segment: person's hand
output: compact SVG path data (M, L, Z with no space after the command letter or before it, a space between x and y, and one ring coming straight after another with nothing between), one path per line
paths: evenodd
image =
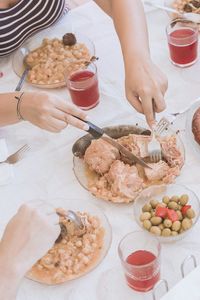
M15 216L11 219L6 228L0 243L0 270L2 266L2 263L6 273L6 269L13 271L14 269L17 274L21 279L41 257L43 257L54 244L55 241L59 235L60 231L59 223L59 219L56 213L50 213L51 209L47 206L41 204L35 208L31 205L22 205Z
M78 128L85 130L89 129L88 125L72 116L73 115L85 120L87 116L85 112L75 106L75 105L67 103L65 100L57 96L47 93L42 92L32 93L27 93L25 92L21 101L20 106L20 113L24 120L26 120L39 127L46 130L53 132L58 132L65 128L69 124Z
M145 60L139 59L132 62L131 61L126 69L125 87L126 89L126 96L131 105L139 112L145 114L147 122L151 127L155 122L153 113L153 109L157 113L163 111L166 107L164 96L168 86L167 79L163 73L159 69L156 65L154 65L150 59Z

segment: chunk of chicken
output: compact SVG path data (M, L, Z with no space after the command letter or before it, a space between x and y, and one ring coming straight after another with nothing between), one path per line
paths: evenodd
M137 168L134 166L125 165L122 161L116 160L111 166L109 171L107 175L107 179L111 187L112 192L116 195L128 197L134 199L136 196L136 192L137 192L142 189L143 183L143 179L139 176Z
M85 153L84 159L90 169L95 171L99 174L103 174L109 171L111 164L116 160L120 158L120 154L118 150L114 147L105 141L101 139L97 139L99 140L93 140L91 144L87 149Z
M151 163L147 164L152 168L150 169L146 168L144 169L145 173L146 176L149 181L158 181L162 179L167 175L170 168L169 167L167 163L161 160L157 163Z
M174 167L178 166L180 168L183 166L184 162L184 158L179 150L177 146L177 139L175 135L167 137L161 138L160 139L160 140L162 151L163 156L169 165L170 167Z

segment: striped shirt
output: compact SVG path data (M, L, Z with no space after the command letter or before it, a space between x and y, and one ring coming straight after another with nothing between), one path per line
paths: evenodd
M11 53L19 47L24 41L37 32L54 24L62 15L65 9L65 0L20 0L17 4L10 8L6 9L0 9L0 57L7 55Z

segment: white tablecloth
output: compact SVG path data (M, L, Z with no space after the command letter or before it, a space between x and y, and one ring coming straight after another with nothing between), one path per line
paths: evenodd
M46 287L25 279L19 291L18 300L70 299L71 300L107 300L151 299L151 294L139 294L129 289L124 283L117 252L117 246L120 240L125 234L138 228L133 218L132 211L132 205L116 205L96 199L80 186L75 177L72 170L72 155L71 150L73 142L82 135L81 131L70 127L59 134L48 133L26 123L21 123L0 130L0 138L5 138L10 153L27 141L31 146L32 150L24 160L14 166L13 170L15 175L10 184L0 186L0 228L1 232L8 221L22 203L39 197L51 202L57 197L72 199L79 197L84 201L89 200L102 208L107 215L112 226L113 234L113 241L109 253L99 267L85 277L71 283L55 287ZM98 9L96 5L92 2L71 11L70 15L66 16L52 29L50 34L60 34L72 28L90 37L96 45L96 53L100 58L98 65L101 94L101 100L99 105L89 112L89 116L101 126L110 124L129 123L143 123L143 118L134 111L125 100L123 82L124 75L120 47L110 19ZM169 21L167 15L160 11L152 10L147 13L148 24L150 33L150 40L153 58L167 74L169 78L169 88L166 99L168 106L166 113L186 108L199 96L200 85L183 79L180 69L173 66L169 61L164 28ZM180 264L187 254L195 254L199 262L200 256L200 243L198 239L200 224L197 224L192 232L182 241L162 247L162 277L167 279L171 288L181 278L180 271ZM181 135L186 147L186 163L177 182L185 184L199 194L200 190L199 181L199 158L195 156L184 134L185 122L185 117L183 114L176 122L175 128L182 128ZM19 78L12 72L11 58L0 61L0 67L5 76L0 79L0 92L14 90ZM66 89L51 91L55 94L61 95L70 102ZM26 84L25 89L35 90ZM199 77L200 72L195 74Z

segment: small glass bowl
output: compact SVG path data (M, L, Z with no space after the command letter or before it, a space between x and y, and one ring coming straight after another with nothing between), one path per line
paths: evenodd
M77 274L77 276L72 279L67 280L64 282L52 285L60 285L77 279L83 276L84 276L95 269L103 260L107 254L110 248L112 240L112 229L110 224L106 216L101 209L100 209L96 206L91 204L89 201L81 199L82 198L76 199L54 198L56 199L48 199L48 203L44 201L43 201L45 205L53 208L62 208L66 210L71 210L75 212L86 212L93 216L94 216L98 217L105 232L104 235L104 241L103 246L101 250L101 253L97 261L88 268L86 272L85 273ZM46 285L50 285L45 282L39 281L37 279L30 277L26 275L27 278L36 282L38 282Z
M14 71L17 76L21 77L25 69L24 60L24 50L23 48L27 49L27 51L32 51L40 47L42 44L43 39L47 38L48 36L48 39L53 39L55 38L62 39L62 35L58 34L58 35L54 34L51 32L49 32L47 37L47 33L45 30L45 34L41 33L40 33L33 37L35 38L31 38L19 48L16 51L13 55L12 62L12 67ZM81 43L85 44L89 51L90 55L90 57L95 56L95 46L94 44L88 37L78 33L74 33L76 37L77 43ZM28 81L25 81L29 84L35 87L45 89L49 89L60 88L66 86L66 82L65 80L57 83L47 84L34 84Z
M173 242L177 241L184 238L191 230L194 227L198 220L200 215L200 203L199 199L195 193L194 192L183 185L173 184L169 185L158 185L152 186L142 191L138 197L135 200L133 207L133 211L135 219L138 225L150 235L155 236L153 233L151 233L145 229L144 229L140 220L140 216L142 212L142 207L152 199L154 199L160 202L162 202L162 197L167 196L171 197L175 195L180 196L186 193L189 197L188 205L191 205L195 212L195 217L193 220L193 224L191 228L176 236L162 237L164 236L157 236L160 242L164 243Z

